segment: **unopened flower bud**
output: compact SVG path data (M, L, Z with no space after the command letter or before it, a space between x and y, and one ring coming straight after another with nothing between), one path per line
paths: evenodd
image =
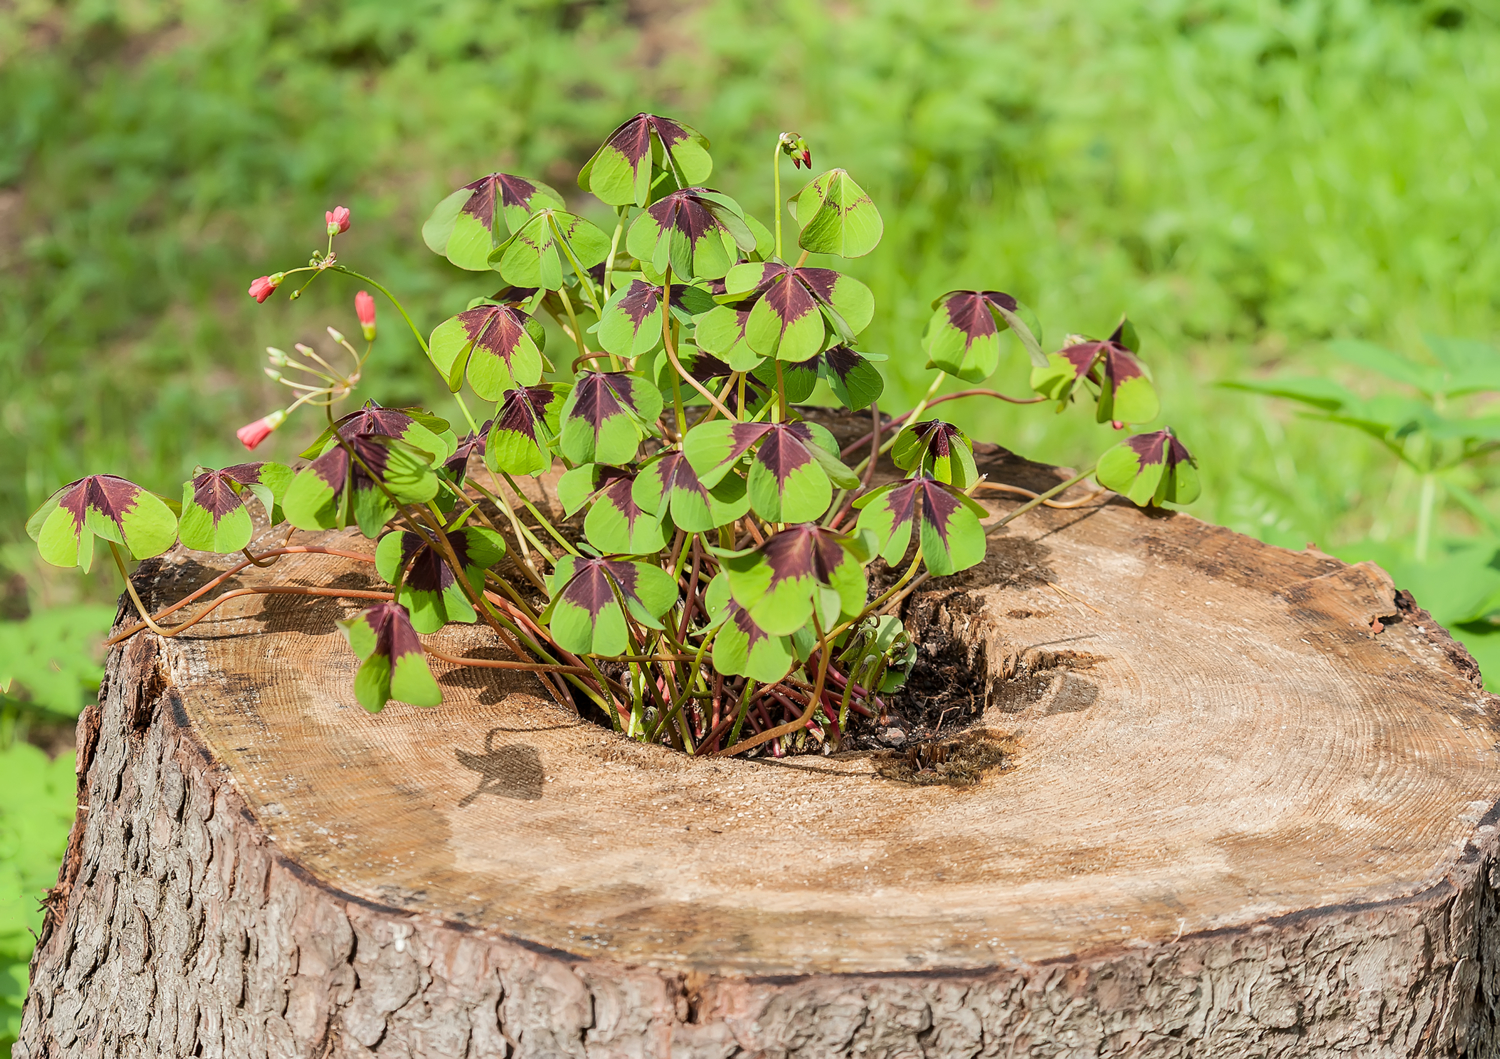
M255 298L258 303L263 303L280 284L284 278L284 273L277 273L273 275L259 277L252 282L248 290L249 295Z
M269 366L263 369L264 372L267 377L274 381L280 381L283 377L281 372L277 368Z
M350 226L350 210L342 205L330 211L324 211L327 224L327 232L330 237L347 231Z
M294 344L294 347L298 353L306 357L310 357L314 355L314 351L306 345L301 343Z
M1126 425L1123 421L1117 420L1112 420L1112 427L1116 430L1124 429Z
M279 367L284 366L288 363L289 359L288 355L283 351L275 347L267 347L266 348L269 362L274 366Z
M326 328L327 332L334 341L341 344L345 342L345 339L341 332L330 326Z
M355 304L356 312L362 328L363 336L367 342L374 342L376 335L376 307L374 299L368 292L361 290L355 295Z
M236 433L238 440L248 449L253 450L268 436L282 424L288 416L285 410L277 410L258 420L240 428Z

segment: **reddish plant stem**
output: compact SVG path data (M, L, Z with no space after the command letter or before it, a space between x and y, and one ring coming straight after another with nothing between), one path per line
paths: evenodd
M881 436L881 421L877 402L871 401L872 428L869 436L871 440L871 450L867 465L858 493L850 493L841 509L829 525L830 529L837 530L843 519L852 511L854 500L869 489L878 464Z
M381 601L390 601L393 593L385 592L345 589L334 589L303 586L263 586L261 587L235 589L216 597L191 619L168 630L164 635L168 637L175 637L200 622L210 613L229 600L240 596L278 594L366 599ZM123 633L115 639L124 639Z
M258 565L258 560L288 554L328 554L374 564L374 555L317 546L284 546L252 556L219 575L179 601L166 607L153 616L153 620L157 621L191 603L251 565ZM105 641L105 646L112 646L147 628L145 622L138 622Z
M987 396L1015 404L1029 404L1042 402L1049 399L1042 396L1031 398L1017 398L989 389L980 388L961 391L936 397L928 402L924 411L944 402L970 396ZM867 434L841 450L841 455L846 456L863 446L871 436ZM898 428L910 417L908 413L892 419L889 425L893 430Z

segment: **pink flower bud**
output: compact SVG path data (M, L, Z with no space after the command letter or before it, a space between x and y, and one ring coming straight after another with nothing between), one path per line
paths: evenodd
M284 273L277 273L270 276L263 276L256 279L252 282L248 290L248 294L256 299L257 303L263 303L277 288L284 279Z
M368 342L373 342L376 336L376 307L374 299L368 292L361 290L355 295L355 304L356 312L362 328L364 338Z
M350 226L350 210L342 205L331 211L325 211L328 235L332 236L346 232Z
M1126 424L1122 421L1118 420L1112 420L1112 426L1115 430L1119 430L1124 429Z
M811 153L809 148L804 147L802 151L802 158L804 166L810 170L811 166Z
M241 428L236 433L238 440L248 449L253 450L284 422L287 417L285 410L277 410L264 417Z

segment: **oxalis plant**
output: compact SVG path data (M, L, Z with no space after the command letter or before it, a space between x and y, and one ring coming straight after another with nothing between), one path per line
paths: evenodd
M856 717L881 717L915 650L894 611L921 581L977 565L987 551L971 440L955 425L921 416L944 400L980 396L1024 403L1092 403L1098 421L1122 426L1154 420L1160 408L1128 322L1101 341L1072 336L1049 355L1034 316L1009 293L959 290L938 297L921 345L937 377L914 410L892 421L878 414L881 356L860 346L875 307L869 288L825 262L870 254L881 240L882 220L872 200L842 168L819 174L788 200L770 230L708 182L713 167L705 138L682 122L642 113L616 128L579 173L578 183L615 213L612 232L595 225L546 184L506 173L486 174L441 200L422 228L425 244L463 270L498 273L499 287L424 333L383 285L341 263L332 243L351 223L344 207L326 214L328 242L306 265L256 279L248 292L261 302L288 285L295 299L326 273L349 275L389 298L454 396L467 432L422 409L365 405L339 416L337 406L356 390L376 331L374 298L356 294L363 350L330 327L334 352L270 350L267 372L297 395L290 404L238 432L251 450L301 410L323 409L325 423L296 468L268 461L197 471L176 503L113 475L92 475L58 489L27 525L47 562L88 569L102 540L141 616L110 642L147 630L178 635L227 599L254 592L369 599L369 608L341 625L361 663L353 690L371 712L392 700L433 707L443 696L427 662L532 670L560 703L637 739L697 753L774 753L837 747ZM1140 505L1191 501L1199 492L1193 457L1165 429L1126 437L1087 471L1040 495L995 484L1029 498L1003 524L1090 475ZM163 622L243 569L295 552L323 552L372 563L388 589L272 585L224 591L184 624ZM127 576L127 558L154 557L175 545L244 559L190 596L151 616ZM948 377L980 384L996 370L1007 329L1031 357L1034 394L1020 399L983 388L937 395ZM870 411L870 432L841 450L830 431L798 410L821 378L844 408ZM422 640L451 622L485 622L512 658L450 657ZM774 144L772 185L780 204L783 160L811 168L811 149L797 134L783 134ZM352 527L376 543L373 552L294 542L298 533ZM562 464L552 489L565 517L560 525L533 503L517 479L550 474ZM282 546L251 553L253 504L287 530ZM876 458L886 451L907 477L872 488ZM548 355L542 315L550 316L572 346ZM871 563L889 566L871 593Z

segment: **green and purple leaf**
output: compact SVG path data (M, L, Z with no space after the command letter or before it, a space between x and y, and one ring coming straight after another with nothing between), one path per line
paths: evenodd
M722 556L733 600L747 611L750 619L770 636L790 636L807 626L817 608L819 623L827 632L842 615L854 616L863 608L868 592L863 565L870 558L864 539L844 535L809 523L789 526L771 537L759 549Z
M557 437L565 387L558 385L542 385L508 391L504 396L498 416L489 430L485 456L486 466L491 470L511 474L540 475L552 467L552 448Z
M362 662L354 681L355 698L370 712L379 712L389 700L395 700L418 706L437 706L443 701L441 691L428 666L420 640L404 607L395 602L379 602L353 619L338 622L355 654Z
M883 486L856 500L854 507L862 509L857 529L872 533L883 558L893 566L901 562L916 530L918 546L927 569L934 575L946 575L975 565L984 559L987 539L979 520L987 514L984 508L953 487L930 477L924 472L913 478Z
M784 677L796 660L791 637L772 636L755 623L746 610L731 598L727 575L721 572L710 583L705 593L705 606L712 618L711 625L722 625L716 635L712 655L714 667L720 674L745 676L766 683L772 683Z
M560 452L575 465L594 462L621 465L633 460L640 440L652 432L654 423L662 411L661 393L654 385L628 373L583 372L577 379L561 411Z
M873 362L886 360L884 355L857 352L845 345L837 345L822 352L815 358L818 375L825 379L835 396L845 408L855 412L867 407L882 395L884 387L883 377Z
M610 238L591 222L563 210L544 208L533 215L503 243L490 252L488 262L508 283L520 287L543 288L554 291L562 288L565 271L571 273L572 266L560 244L566 247L581 268L588 269L602 262L609 252Z
M746 329L752 308L740 308L730 305L720 305L697 319L693 337L699 347L723 359L735 371L748 371L758 367L763 358L750 347L746 338Z
M483 271L489 268L489 254L499 242L499 219L502 215L509 229L514 232L535 211L544 208L561 208L565 205L558 193L545 185L509 174L492 173L453 192L435 207L422 229L423 239L429 248L459 267L473 271Z
M640 280L633 280L629 286L616 291L606 303L597 330L599 342L606 351L624 357L636 357L650 352L661 343L663 331L662 288Z
M418 408L386 408L368 400L363 407L340 418L333 426L326 428L312 444L300 454L303 458L312 459L325 453L336 445L335 433L347 439L364 433L396 438L419 451L434 454L437 460L445 460L456 449L457 439L446 421Z
M661 629L659 618L677 602L678 587L671 575L656 565L600 558L565 556L559 559L547 581L551 601L540 617L543 623L549 625L555 641L565 650L578 654L619 655L628 648L627 616L650 629Z
M437 496L438 486L434 456L387 434L363 433L346 439L347 446L336 444L297 473L281 503L288 522L304 530L342 528L354 521L365 536L374 539L396 511L392 498L399 503L425 503Z
M184 485L181 515L178 524L178 535L184 547L195 550L225 553L239 551L248 544L253 534L253 524L244 495L247 491L260 500L270 521L278 512L278 494L283 496L294 475L290 468L275 463L249 463L218 470L204 470Z
M602 552L620 554L650 554L665 547L667 536L662 512L645 510L634 499L633 488L638 476L628 471L609 467L600 469L598 487L591 496L591 505L585 518L584 531L588 542Z
M923 348L929 359L928 367L935 367L966 381L981 382L988 378L999 365L999 333L1009 327L1026 348L1034 366L1045 367L1048 359L1041 353L1038 336L1024 318L1030 315L1012 296L1001 291L950 291L933 303L935 311L923 336Z
M733 522L743 516L750 507L745 481L739 474L725 474L710 488L703 484L687 459L681 452L672 450L655 457L643 466L633 485L632 496L641 509L659 517L669 519L672 526L690 533L706 533Z
M1160 411L1159 399L1143 366L1134 353L1122 340L1124 328L1123 323L1108 340L1077 342L1049 356L1046 367L1033 369L1031 383L1035 391L1057 402L1059 411L1075 396L1078 382L1087 380L1097 391L1096 421L1100 422L1141 423L1156 418Z
M506 390L538 384L544 370L542 355L532 333L532 318L514 306L485 304L458 314L438 326L431 335L428 354L433 364L445 378L451 391L458 392L466 374L476 394L487 401L498 401Z
M653 165L671 173L678 186L696 185L707 179L712 170L712 162L707 152L708 141L688 125L670 119L641 112L616 128L581 170L578 177L579 186L612 206L645 206L651 189Z
M1100 484L1127 497L1138 506L1157 505L1167 502L1188 504L1201 494L1196 460L1168 428L1156 432L1129 437L1105 452L1097 464L1096 476Z
M972 451L972 442L962 430L952 424L937 419L908 426L897 436L891 451L892 460L897 467L908 472L928 473L940 482L950 484L961 490L969 489L979 478Z
M861 257L874 250L883 235L883 222L870 196L853 181L844 169L833 169L814 179L794 199L794 215L800 227L799 246L811 252L832 254L847 258Z
M670 267L674 276L683 279L716 279L724 276L736 262L739 251L753 251L756 239L745 222L740 208L728 197L701 187L690 187L671 192L647 208L632 224L626 239L627 251L662 277Z
M404 531L394 531L382 537L376 550L376 567L382 578L394 585L406 570L397 601L408 608L412 625L418 633L436 632L449 622L474 623L476 615L465 591L440 553L415 534ZM501 560L506 550L503 538L489 528L470 526L447 534L447 540L469 583L476 593L484 591L484 572Z
M859 479L838 460L837 445L827 429L813 423L734 423L716 419L692 429L684 441L683 452L702 483L711 488L723 478L746 452L754 450L747 485L751 508L764 519L774 522L798 522L816 519L825 513L832 498L832 487L853 488Z
M177 540L177 517L163 499L122 478L112 475L94 475L74 481L55 492L29 519L26 528L45 562L62 567L77 566L88 572L93 562L95 536L126 547L134 558L143 559L167 551Z
M443 469L451 481L461 486L467 477L469 459L477 455L482 458L488 446L488 436L494 424L494 420L486 420L477 433L472 431L460 438L454 451L443 463Z
M824 348L829 332L845 344L851 343L873 318L873 295L862 282L833 270L816 268L794 268L780 263L749 263L734 267L726 277L726 293L723 300L756 299L744 326L745 339L751 350L760 355L793 362L806 361Z

